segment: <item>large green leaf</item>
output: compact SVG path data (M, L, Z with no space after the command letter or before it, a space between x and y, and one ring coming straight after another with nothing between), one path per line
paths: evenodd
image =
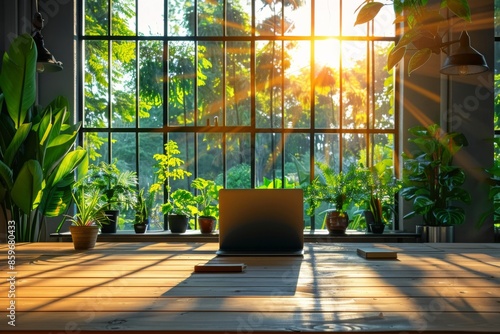
M53 186L57 186L61 181L65 179L68 174L72 174L81 163L85 161L87 152L83 149L78 149L73 151L69 152L64 157L53 173L48 181L48 185L52 187Z
M42 169L38 161L34 160L29 160L22 167L16 179L12 188L11 195L13 201L25 214L29 214L33 209L37 207L41 197L41 191L43 190L44 182Z
M44 168L45 173L51 173L53 169L57 167L60 162L72 148L76 140L77 132L72 133L74 134L62 134L57 137L51 142L47 148L45 153Z
M443 4L444 2L448 8L459 17L464 20L468 22L471 22L471 13L469 5L467 0L442 0Z
M0 202L3 202L8 191L12 188L13 184L13 170L2 161L0 159Z
M366 4L362 6L358 13L355 24L356 25L362 24L368 22L373 19L374 19L384 5L383 3L379 2L367 2Z
M20 125L16 132L5 153L3 161L8 165L11 166L15 156L19 151L19 149L23 144L30 133L32 124L30 123L27 123Z
M0 74L0 87L3 93L8 112L14 123L17 128L24 122L29 108L34 104L36 95L36 63L37 53L34 41L29 34L23 34L14 40L9 49L4 55L3 60L2 71Z
M409 75L414 71L425 64L428 61L432 54L432 50L428 48L423 48L425 49L418 50L411 58L408 65L408 75Z

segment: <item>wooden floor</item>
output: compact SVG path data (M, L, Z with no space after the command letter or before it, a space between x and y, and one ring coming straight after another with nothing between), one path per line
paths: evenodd
M0 332L19 333L78 333L84 331L105 332L109 331L133 333L200 332L211 331L223 333L310 332L428 333L500 333L500 244L371 244L377 247L398 251L398 260L367 260L356 255L356 249L370 244L341 243L306 243L304 257L215 257L216 243L173 242L155 243L122 243L100 242L93 251L75 252L70 242L17 244L15 248L15 262L6 263L8 245L0 245L2 279L0 285ZM193 273L194 265L201 263L241 263L248 265L243 273ZM6 310L13 301L16 310ZM15 293L15 298L9 298L9 293Z

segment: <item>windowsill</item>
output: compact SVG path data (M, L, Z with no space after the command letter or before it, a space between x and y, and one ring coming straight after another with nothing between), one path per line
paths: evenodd
M328 230L318 230L312 231L306 230L304 233L304 241L307 242L420 242L420 235L413 233L394 231L386 231L382 234L369 233L364 231L348 230L345 235L329 235ZM124 242L135 242L139 241L144 242L172 241L211 242L218 242L218 230L210 234L203 234L198 230L189 230L184 233L172 233L169 231L148 231L143 234L138 234L133 231L118 231L117 233L101 234L98 237L98 241L107 242L119 241ZM51 233L51 241L71 241L71 236L69 232L64 232L60 233Z

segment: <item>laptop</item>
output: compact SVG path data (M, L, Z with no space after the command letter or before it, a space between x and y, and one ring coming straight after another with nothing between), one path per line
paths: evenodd
M303 256L303 232L304 228L303 205L303 189L221 189L219 193L219 248L217 255L226 256Z

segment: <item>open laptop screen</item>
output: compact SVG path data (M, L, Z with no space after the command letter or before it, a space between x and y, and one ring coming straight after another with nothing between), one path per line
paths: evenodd
M295 252L303 249L303 231L304 227L303 208L303 191L299 189L222 189L219 194L219 235L220 251L277 252Z

